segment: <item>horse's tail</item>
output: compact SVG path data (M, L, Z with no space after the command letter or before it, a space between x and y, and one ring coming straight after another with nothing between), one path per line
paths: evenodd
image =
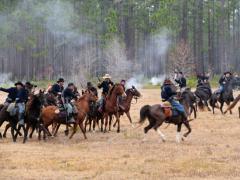
M142 107L140 111L140 118L139 123L142 124L146 119L149 115L151 106L150 105L146 105Z

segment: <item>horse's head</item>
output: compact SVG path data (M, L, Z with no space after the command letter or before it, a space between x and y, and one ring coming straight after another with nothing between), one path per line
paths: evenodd
M88 90L84 91L84 92L82 97L86 98L89 102L96 102L98 99L97 95L93 92Z
M129 95L131 93L133 97L135 97L136 100L137 98L141 97L141 93L133 86L131 87L133 88L127 89L126 94Z
M125 96L126 97L127 96L125 92L124 87L120 84L115 84L110 91L110 95L115 94L113 95L120 96Z

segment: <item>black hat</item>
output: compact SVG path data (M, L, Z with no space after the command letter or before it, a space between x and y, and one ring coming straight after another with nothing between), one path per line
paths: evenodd
M229 71L225 71L227 72L224 72L224 75L228 74L232 75L233 74Z
M30 88L37 87L37 85L35 85L31 84L28 80L25 84L25 86L30 87Z
M74 83L70 83L69 82L68 87L73 86L74 86Z
M15 83L15 86L20 85L23 87L24 86L22 82L20 81L19 81Z
M180 70L179 74L183 74L182 70L181 72Z
M59 78L57 82L59 83L60 82L64 82L64 79L63 78Z

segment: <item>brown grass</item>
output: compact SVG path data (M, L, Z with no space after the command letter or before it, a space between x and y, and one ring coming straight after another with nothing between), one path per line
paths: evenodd
M149 132L146 142L142 142L143 136L143 126L138 129L132 129L126 117L121 118L121 133L117 134L115 129L108 133L104 134L97 131L96 133L87 133L88 140L84 140L80 130L77 134L71 141L63 133L64 127L60 130L58 137L48 139L47 142L38 141L36 135L30 140L26 144L22 144L21 137L16 144L11 142L10 133L7 139L0 140L0 179L206 179L240 179L240 170L239 166L240 162L240 120L237 116L237 108L232 116L228 114L223 117L218 110L214 116L209 112L200 112L197 120L191 122L193 132L185 142L178 144L175 141L176 127L172 125L165 129L166 125L161 128L167 139L166 143L161 142L159 136L153 131ZM134 122L138 122L138 115L140 107L146 104L155 104L160 102L160 92L157 90L142 90L143 97L138 103L132 105L132 115ZM0 129L3 132L4 125ZM187 131L184 127L182 131ZM4 98L3 93L0 97Z

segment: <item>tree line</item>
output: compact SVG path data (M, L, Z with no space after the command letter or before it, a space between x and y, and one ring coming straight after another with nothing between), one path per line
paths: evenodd
M90 0L1 0L0 5L0 61L2 73L12 73L13 78L34 80L47 79L55 79L60 76L73 79L97 77L105 73L110 73L117 79L121 73L122 78L127 78L137 74L143 74L148 77L170 73L176 68L188 75L193 75L211 72L212 75L221 73L227 70L238 72L240 67L239 53L240 39L240 3L236 0Z

